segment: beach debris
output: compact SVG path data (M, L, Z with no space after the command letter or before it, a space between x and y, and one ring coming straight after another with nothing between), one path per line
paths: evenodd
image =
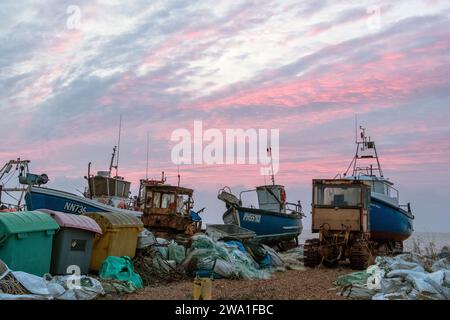
M186 251L184 246L182 245L178 245L176 242L172 241L168 246L168 259L171 261L175 261L176 264L179 264L185 259L186 255Z
M408 253L390 257L377 257L375 260L375 265L369 267L367 270L342 276L337 279L335 283L336 287L340 288L340 295L352 298L362 299L385 300L450 300L450 260L446 258L433 261L431 258L413 253Z
M228 242L216 241L205 235L197 235L192 238L192 244L189 252L182 265L189 272L196 274L197 271L205 271L219 275L224 278L247 279L266 279L270 278L270 274L266 270L261 270L258 264L247 251L241 242L233 241Z
M93 300L100 296L104 295L105 291L100 281L96 278L83 275L79 276L75 275L53 276L48 274L43 277L47 282L47 286L50 288L57 287L58 285L64 289L63 293L59 296L54 293L54 297L59 300Z
M141 276L144 286L156 285L160 283L167 283L180 280L187 278L184 269L176 265L176 261L171 261L164 258L157 246L155 244L146 247L146 248L137 250L135 258L133 260L135 271Z
M361 271L355 272L345 275L339 276L334 283L335 286L339 288L339 295L349 298L362 299L369 300L378 292L374 289L369 289L368 284L369 278L374 275L370 271Z
M277 252L272 249L272 261L274 261L273 254L274 252L278 256L280 260L275 263L282 265L277 266L277 271L294 270L302 271L306 270L303 262L304 256L304 252L303 247L296 247L283 252Z
M86 276L69 275L65 276L57 276L53 277L49 274L45 274L43 278L35 275L20 271L13 271L8 269L7 266L0 261L0 300L48 300L52 299L63 300L91 300L96 298L100 295L104 294L103 288L100 282L94 278Z
M22 295L30 293L23 286L11 273L9 269L5 263L1 260L0 261L0 294Z
M139 232L137 244L137 249L143 249L149 246L154 245L157 243L157 240L153 234L153 233L146 229L144 229L140 234Z
M445 246L440 250L442 251L438 254L438 258L443 259L441 258L446 258L450 257L450 246Z

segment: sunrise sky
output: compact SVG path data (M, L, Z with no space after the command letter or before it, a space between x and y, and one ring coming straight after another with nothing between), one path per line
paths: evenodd
M119 116L123 116L119 174L132 181L136 189L140 178L145 178L147 131L150 136L149 177L159 178L163 169L168 176L168 182L176 183L177 167L171 161L171 133L179 127L192 131L194 120L201 120L205 129L249 128L280 129L280 170L276 177L278 183L286 185L288 201L302 200L309 217L312 178L331 178L346 169L354 154L354 114L377 142L385 175L397 185L402 202L411 202L416 217L415 229L421 231L450 231L450 0L364 1L288 1L185 1L92 1L11 1L0 1L0 165L18 157L30 159L32 172L49 174L51 180L47 186L74 192L84 189L87 165L91 160L94 170L107 170L113 146L117 143ZM225 206L216 198L218 188L226 185L236 192L270 181L259 173L260 165L180 165L183 185L196 188L196 208L207 207L205 220L219 223ZM308 230L309 218L304 222Z

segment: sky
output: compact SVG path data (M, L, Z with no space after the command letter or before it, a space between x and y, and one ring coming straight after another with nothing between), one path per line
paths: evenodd
M119 119L122 115L119 174L132 182L135 190L146 173L147 133L149 137L149 177L158 179L164 170L170 183L175 184L178 169L183 186L195 188L196 208L206 207L205 221L212 223L220 223L224 205L217 198L217 190L227 185L235 193L269 182L269 177L261 176L259 164L175 165L171 158L171 133L180 128L192 132L194 121L202 121L204 129L279 129L279 167L276 183L286 185L288 201L302 200L307 216L304 229L310 228L311 178L330 178L345 171L354 154L354 115L376 142L384 172L399 190L401 203L410 202L415 215L415 229L421 231L450 232L450 4L447 0L352 1L348 0L274 1L179 1L86 1L5 1L0 6L0 163L17 158L30 159L32 172L49 174L48 186L74 192L84 189L88 162L92 162L94 171L108 169L113 146L117 144Z

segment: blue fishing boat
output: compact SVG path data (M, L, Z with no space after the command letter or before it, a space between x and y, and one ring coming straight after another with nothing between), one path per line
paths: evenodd
M401 205L399 201L399 191L394 187L394 183L384 177L377 151L375 142L366 136L365 128L361 127L360 139L356 139L356 153L347 170L344 174L345 179L359 180L363 180L371 185L370 217L369 221L370 235L371 239L380 243L387 243L391 248L395 248L402 251L402 242L409 238L413 231L413 221L414 217L409 203L405 205Z
M230 189L227 186L219 191L218 198L226 203L227 210L223 215L223 220L225 224L234 224L249 230L255 232L257 240L264 243L277 243L288 242L293 240L297 243L298 236L301 234L303 228L302 221L303 214L300 200L297 204L286 202L286 195L284 186L272 184L256 187L256 189L243 191L240 193L239 198L232 194ZM243 206L242 201L242 195L249 192L256 192L257 194L259 207L247 206Z
M138 217L142 216L142 212L132 210L124 209L106 204L101 202L68 192L44 187L41 186L29 185L25 192L25 201L27 210L49 209L55 211L63 212L73 214L82 214L88 212L117 212L129 214Z
M88 174L85 178L87 181L87 186L83 196L30 183L25 192L25 199L27 210L49 209L56 211L74 214L82 214L88 212L118 212L130 214L140 217L143 213L133 209L133 202L130 196L130 189L131 183L127 181L122 177L118 176L118 163L114 164L114 160L116 156L117 147L114 147L110 164L109 171L98 171L96 175L91 175L91 163L88 164ZM115 175L112 175L112 169L116 170Z

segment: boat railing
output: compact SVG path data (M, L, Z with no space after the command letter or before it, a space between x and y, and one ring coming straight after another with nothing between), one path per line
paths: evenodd
M399 191L395 188L388 182L386 181L382 181L384 188L382 193L376 191L375 189L374 192L377 193L383 194L388 197L397 200L395 201L399 201Z
M369 182L371 183L372 187L372 192L380 194L393 199L397 201L399 200L399 192L396 188L392 186L392 183L386 180L383 179L385 178L381 178L371 175L362 174L358 175L359 178L364 177L369 178ZM384 187L381 193L379 187L376 186L376 184L380 184Z
M239 195L239 199L241 202L242 204L242 195L245 193L256 192L256 189L252 189L250 190L245 190L240 192Z
M285 207L286 212L290 214L295 214L300 215L304 217L306 217L306 216L303 212L302 206L300 202L300 201L297 203L286 202Z
M413 219L414 217L414 215L412 215L412 212L410 203L408 203L404 205L399 205L399 207L403 209L409 213L409 215L410 213Z

